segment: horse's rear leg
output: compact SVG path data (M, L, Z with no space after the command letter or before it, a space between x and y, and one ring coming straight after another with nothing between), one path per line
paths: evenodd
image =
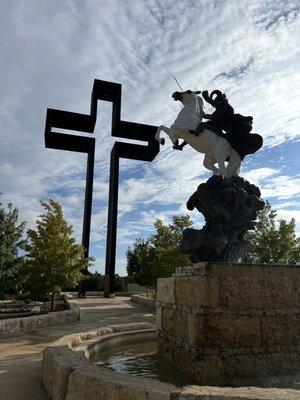
M227 177L226 175L226 171L225 158L222 156L216 156L216 161L218 165L219 169L218 172L219 170L218 174L224 176L222 177Z
M160 138L160 132L162 131L166 133L166 134L170 136L171 132L171 129L162 125L160 125L155 135L155 139L159 141L160 143L160 144L164 145L165 141L165 139L164 138ZM172 138L171 139L172 141Z
M232 150L230 154L230 159L226 169L226 173L228 178L234 176L238 175L240 171L241 167L241 159L238 153L233 149Z
M213 157L206 155L205 155L203 163L203 166L209 170L211 170L215 176L216 175L219 174L219 170L215 165L215 161Z

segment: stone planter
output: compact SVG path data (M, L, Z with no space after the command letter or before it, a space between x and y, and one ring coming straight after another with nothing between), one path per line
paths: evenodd
M130 296L131 301L132 301L138 304L144 305L144 306L154 310L156 310L156 300L148 297L136 294L134 294Z
M76 303L70 302L70 310L58 311L45 314L34 315L32 316L4 319L0 320L0 334L9 334L21 331L34 331L44 327L65 323L76 321L80 320L80 310Z

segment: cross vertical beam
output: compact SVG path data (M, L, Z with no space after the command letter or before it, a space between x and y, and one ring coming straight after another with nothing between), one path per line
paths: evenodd
M89 253L90 231L91 222L92 204L93 185L94 171L94 151L88 153L87 167L86 178L86 184L85 197L83 222L82 239L82 243L85 248L86 257Z
M132 138L136 139L141 138L148 140L148 146L137 145L129 143L119 142L115 142L114 146L111 152L110 167L109 195L108 216L107 237L106 254L105 279L104 296L109 297L114 294L115 282L115 270L116 248L117 226L118 201L119 167L119 159L121 158L145 161L152 161L158 153L159 149L159 145L155 138L155 134L157 130L156 126L138 124L129 122L122 121L118 124L116 124L118 137ZM114 129L112 129L112 135L116 136Z
M104 294L104 297L108 297L114 293L115 287L115 269L116 251L117 229L118 198L119 174L119 158L116 154L116 145L114 145L110 155L110 169L109 192L108 217L107 228L106 260L105 269Z
M88 257L89 253L90 235L91 220L92 208L93 182L94 176L94 150L88 153L87 162L86 180L85 197L83 218L82 239L82 244L85 249L85 257ZM78 297L86 297L86 282L84 278L80 283L78 289ZM87 270L84 272L87 273Z

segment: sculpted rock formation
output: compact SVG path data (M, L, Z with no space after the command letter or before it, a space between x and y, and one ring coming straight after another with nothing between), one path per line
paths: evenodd
M206 223L204 227L200 230L190 228L185 230L179 248L182 253L190 255L191 261L195 263L204 261L211 262L241 262L246 251L250 249L250 243L245 239L245 235L248 230L254 229L258 212L264 207L264 202L260 197L261 194L259 188L238 176L234 176L230 178L224 178L221 176L212 176L206 183L200 184L197 190L190 198L187 203L187 209L192 210L195 208L204 215Z

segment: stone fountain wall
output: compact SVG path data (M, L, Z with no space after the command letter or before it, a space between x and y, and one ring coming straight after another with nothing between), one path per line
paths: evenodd
M159 349L170 361L200 384L226 385L254 378L299 373L300 365L300 267L294 266L229 264L215 263L198 263L192 267L178 268L172 278L159 278L157 293L157 326L159 342Z

